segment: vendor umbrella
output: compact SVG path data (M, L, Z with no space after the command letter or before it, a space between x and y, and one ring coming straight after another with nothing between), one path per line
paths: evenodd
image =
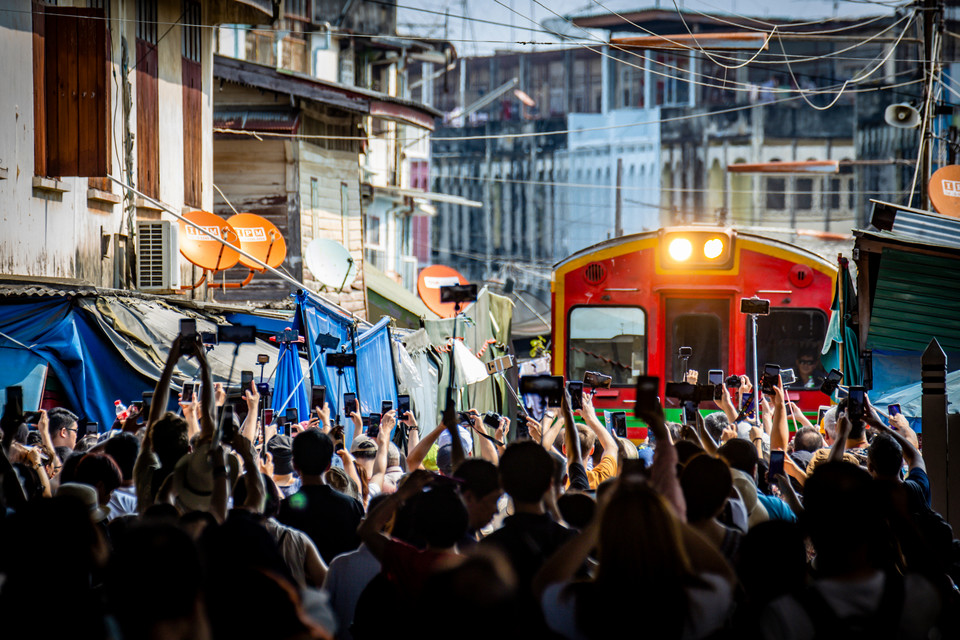
M310 415L309 402L304 378L297 347L297 342L282 341L280 345L278 362L275 373L273 396L273 407L275 416L283 416L287 408L293 407L297 409L299 421L309 420Z

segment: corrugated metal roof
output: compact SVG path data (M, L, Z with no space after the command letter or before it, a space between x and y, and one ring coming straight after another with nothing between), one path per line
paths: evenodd
M289 314L279 309L266 309L244 305L199 301L180 296L167 296L144 293L138 291L97 287L90 284L71 282L47 278L46 282L37 284L37 280L46 280L35 277L28 278L4 275L0 281L0 298L31 297L91 297L131 299L160 302L170 306L192 309L214 313L245 313L277 318L284 318Z
M241 130L274 132L292 134L298 131L300 123L300 110L236 109L214 109L214 127Z
M921 244L960 248L960 218L940 215L935 213L879 201L872 199L874 206L871 219L871 224L886 235L894 239L902 239Z
M934 336L945 350L960 350L960 288L956 285L960 270L960 258L955 259L885 247L882 251L873 299L869 331L867 342L870 347L893 350L922 351Z

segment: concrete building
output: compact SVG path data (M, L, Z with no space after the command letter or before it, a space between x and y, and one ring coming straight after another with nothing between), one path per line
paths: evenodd
M917 70L918 44L905 41L890 51L899 34L909 27L908 15L834 20L825 25L791 24L789 20L763 18L764 26L779 25L790 34L745 65L737 61L754 53L704 52L696 47L666 51L656 36L627 47L619 39L656 33L688 35L688 28L705 39L720 31L757 31L757 19L678 10L645 9L624 13L590 12L567 17L568 32L583 35L578 28L607 31L608 36L595 46L524 53L508 52L464 60L434 81L432 91L444 112L468 106L513 77L524 96L513 91L439 130L434 137L434 180L437 186L483 201L489 221L458 207L441 207L435 230L434 260L462 269L471 279L503 282L507 276L534 289L541 300L549 301L546 276L552 263L572 252L616 234L686 223L721 223L759 230L830 256L850 244L849 230L861 222L869 198L901 198L904 182L885 179L916 145L916 131L871 134L870 140L900 136L902 149L880 144L867 153L858 128L858 100L873 98L878 87L896 84L898 101L920 98ZM828 175L755 175L727 171L734 164L836 159L840 172ZM477 240L488 229L491 249ZM866 66L872 71L868 80L861 79Z

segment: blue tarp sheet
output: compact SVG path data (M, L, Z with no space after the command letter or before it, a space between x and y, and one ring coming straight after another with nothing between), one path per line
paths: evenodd
M389 318L385 317L375 325L364 330L352 340L351 333L353 329L349 321L337 315L331 315L311 297L303 295L298 297L300 332L305 335L310 361L313 384L326 385L328 402L334 415L341 411L343 393L356 393L360 404L360 413L365 416L380 411L382 401L389 400L396 404L397 386L390 341ZM339 346L345 346L347 353L357 353L357 369L346 368L339 380L336 368L327 367L316 342L319 335L332 335L340 341L337 349L327 349L326 352L339 350ZM352 439L352 422L341 419L346 428L345 438Z
M309 420L310 412L307 382L304 378L304 374L297 348L296 343L283 343L280 348L278 364L275 373L272 403L275 416L283 415L288 408L296 408L299 420Z
M83 418L100 424L101 429L108 429L114 421L113 404L115 399L139 398L142 392L153 388L154 383L131 367L110 341L100 334L96 320L80 309L68 298L47 298L0 306L0 345L15 349L24 349L46 362L55 373L62 385L68 402ZM0 369L16 365L12 362L0 361Z

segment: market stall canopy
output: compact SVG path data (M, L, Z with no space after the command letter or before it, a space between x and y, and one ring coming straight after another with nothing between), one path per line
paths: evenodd
M218 325L229 324L224 315L226 308L196 303L177 305L162 297L83 286L49 286L2 284L0 291L0 371L12 371L19 360L5 355L30 353L33 365L42 362L54 372L62 387L68 408L106 429L114 422L113 401L119 399L127 404L153 388L162 371L169 347L179 332L180 319L196 319L198 332L215 332ZM257 354L266 353L276 362L276 346L258 339L254 344L241 344L234 359L234 344L216 346L207 354L214 380L226 384L238 382L241 370L256 370ZM194 378L200 372L196 360L183 358L179 362L172 379L173 399L183 382ZM234 308L235 320L242 320L243 314Z
M364 267L364 282L367 288L367 298L369 310L369 317L374 318L386 315L396 319L398 326L409 328L419 328L421 318L429 320L439 319L438 315L428 308L417 295L409 291L378 269L365 262Z

